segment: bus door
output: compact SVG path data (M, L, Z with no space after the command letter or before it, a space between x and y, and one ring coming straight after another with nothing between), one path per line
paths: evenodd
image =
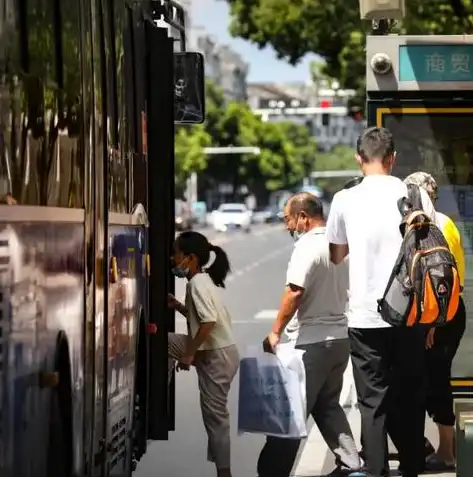
M167 440L168 432L174 428L174 387L168 385L168 331L174 331L174 311L168 309L167 298L169 293L174 293L174 278L171 272L171 255L174 238L174 142L173 75L173 39L168 37L168 29L158 27L152 22L148 20L143 23L146 55L145 63L147 150L148 198L148 213L149 221L148 238L151 273L149 279L149 289L148 306L150 323L156 327L156 332L150 338L149 361L149 399L148 438L156 440Z
M465 251L466 275L463 293L467 312L467 326L453 365L452 374L452 383L455 394L473 398L473 325L473 267L473 46L471 38L467 44L464 37L432 37L375 36L367 38L367 103L368 125L388 128L393 133L397 155L393 173L401 178L417 171L424 171L433 175L439 187L435 208L453 218L460 230Z
M148 185L147 192L149 227L148 231L150 264L149 293L148 306L150 325L157 330L150 338L149 367L149 401L148 438L157 440L166 439L175 426L175 396L174 379L168 380L168 332L174 332L175 312L168 309L167 298L169 293L174 293L175 278L171 272L171 257L175 235L174 139L175 135L175 124L199 124L205 120L205 103L203 57L200 53L185 52L185 10L176 2L167 0L164 5L157 2L153 3L153 22L148 20L144 22L146 61L146 97L147 167Z

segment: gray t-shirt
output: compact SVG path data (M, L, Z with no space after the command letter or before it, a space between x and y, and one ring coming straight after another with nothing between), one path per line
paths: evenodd
M186 287L185 305L189 313L188 322L191 335L194 339L199 328L202 323L215 323L210 334L199 350L212 350L226 347L235 344L230 315L222 300L221 291L213 282L208 273L199 273L190 279Z
M346 263L335 266L330 261L328 241L325 237L325 228L317 227L308 232L296 243L287 269L286 284L292 284L304 288L304 292L296 315L299 326L297 340L297 344L309 344L329 340L347 338L348 334L346 312L348 281L348 267Z

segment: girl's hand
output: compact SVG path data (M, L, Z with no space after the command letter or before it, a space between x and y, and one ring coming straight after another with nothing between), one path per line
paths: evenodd
M178 362L176 366L176 371L178 372L182 370L187 371L190 369L190 366L182 363Z
M168 308L176 309L179 305L179 301L176 299L174 295L169 293L168 296Z
M179 360L179 365L183 365L187 367L187 369L194 363L194 359L195 359L194 355L183 355Z

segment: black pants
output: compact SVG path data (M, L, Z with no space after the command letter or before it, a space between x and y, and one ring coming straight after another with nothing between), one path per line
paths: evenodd
M354 377L362 423L362 431L366 472L371 477L384 477L389 475L389 465L387 432L398 450L404 477L418 477L419 456L423 456L425 417L425 332L421 329L393 328L367 329L350 328L349 334Z
M432 348L428 349L426 353L427 383L426 409L428 413L432 418L435 423L447 426L453 426L455 422L455 416L453 410L453 398L451 388L451 371L452 363L465 330L466 322L466 312L463 299L461 299L457 312L453 320L448 324L442 327L436 329Z

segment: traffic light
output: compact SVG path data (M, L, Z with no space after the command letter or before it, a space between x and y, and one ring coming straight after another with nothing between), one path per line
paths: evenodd
M353 120L358 122L364 120L364 99L357 97L349 99L347 106L347 115L353 119Z
M363 120L363 113L360 107L354 106L348 110L348 116L352 118L352 119L356 121L360 121Z
M311 136L313 136L314 135L313 126L312 120L306 120L305 122L305 126L306 126Z

